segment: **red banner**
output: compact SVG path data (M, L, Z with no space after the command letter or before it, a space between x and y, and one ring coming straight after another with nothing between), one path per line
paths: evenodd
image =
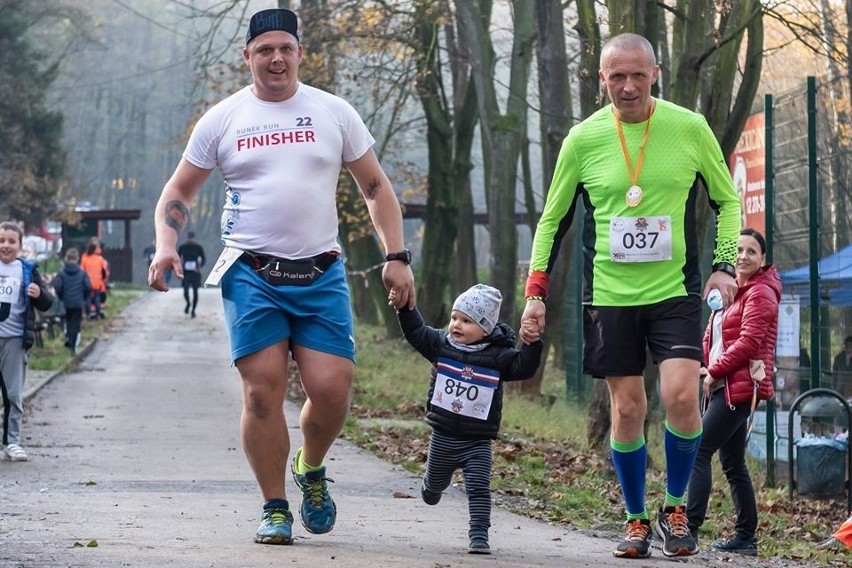
M734 184L741 201L742 221L742 227L752 228L765 235L765 128L764 113L749 116L736 148L729 158L729 164Z

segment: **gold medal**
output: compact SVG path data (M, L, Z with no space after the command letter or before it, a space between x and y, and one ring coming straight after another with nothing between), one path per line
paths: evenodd
M626 193L625 198L627 206L632 208L638 206L641 202L643 198L643 190L636 184L643 165L645 147L647 143L653 109L653 104L648 117L643 136L639 149L637 163L635 169L633 168L620 120L617 111L614 118L615 118L619 139L631 184Z
M641 202L643 198L643 192L641 188L637 185L632 185L627 191L625 196L627 205L632 208L638 206Z

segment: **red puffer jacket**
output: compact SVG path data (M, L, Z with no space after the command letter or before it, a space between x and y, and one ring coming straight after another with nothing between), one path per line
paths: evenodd
M753 387L749 366L749 360L763 360L765 369L765 377L758 386L758 398L765 401L774 395L772 381L778 322L778 313L782 287L779 275L775 267L771 265L761 268L739 289L733 303L722 312L722 335L723 353L708 369L709 374L716 379L726 379L726 397L729 404L736 404L751 400ZM712 343L712 316L703 340L704 361L709 361L709 354Z

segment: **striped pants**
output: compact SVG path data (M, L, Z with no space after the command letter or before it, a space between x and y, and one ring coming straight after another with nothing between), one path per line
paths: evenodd
M460 440L432 431L428 453L426 473L422 482L428 491L440 493L450 486L454 472L461 467L463 473L465 490L468 498L469 514L469 538L478 537L487 537L490 526L491 506L491 495L490 480L492 469L492 444L490 439L480 440Z

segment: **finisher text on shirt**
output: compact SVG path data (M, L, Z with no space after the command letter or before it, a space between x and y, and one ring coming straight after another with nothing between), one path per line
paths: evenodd
M313 130L294 130L292 131L274 132L241 137L236 140L236 151L240 151L260 147L297 143L310 143L315 142L315 134Z

